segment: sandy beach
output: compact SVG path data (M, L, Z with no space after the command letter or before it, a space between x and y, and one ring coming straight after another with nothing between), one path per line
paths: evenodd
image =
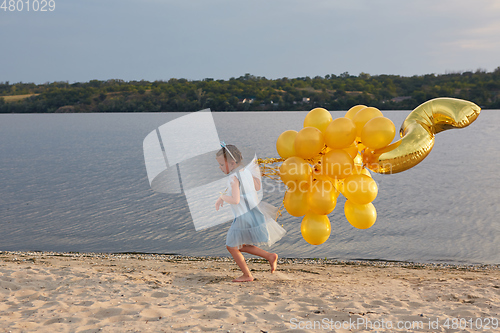
M230 281L241 274L231 258L191 257L167 255L24 252L0 252L0 332L303 332L450 332L454 331L477 332L500 331L500 265L469 265L463 266L370 261L366 262L311 259L280 259L277 271L273 275L269 271L269 264L252 256L245 256L256 281L237 284Z

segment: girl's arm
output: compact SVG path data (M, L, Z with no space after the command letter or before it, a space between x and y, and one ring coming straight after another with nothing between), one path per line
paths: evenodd
M239 204L240 200L240 194L239 183L238 179L235 178L231 183L231 196L226 195L222 195L217 199L216 204L216 210L218 211L221 206L223 206L224 201L230 204Z
M256 191L259 191L261 188L261 180L255 177L253 177L254 184Z
M230 204L239 204L240 198L239 180L236 177L231 183L231 196L225 195L221 195L222 200Z

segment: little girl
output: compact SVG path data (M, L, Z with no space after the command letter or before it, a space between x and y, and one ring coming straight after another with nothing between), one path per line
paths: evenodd
M270 253L256 246L265 245L270 246L283 237L286 232L273 218L272 212L276 208L259 200L257 191L261 190L261 183L259 178L253 175L249 167L245 168L241 167L242 156L240 151L233 145L222 144L222 149L217 152L216 158L222 171L226 174L231 174L228 178L228 191L217 199L215 207L218 211L225 201L230 204L235 217L227 234L226 247L244 274L232 282L245 282L254 280L247 265L242 252L253 254L268 260L271 267L271 274L276 270L278 257L277 253Z

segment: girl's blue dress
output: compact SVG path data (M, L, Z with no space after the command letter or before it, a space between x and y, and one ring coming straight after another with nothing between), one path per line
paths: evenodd
M275 220L277 209L271 205L261 201L262 195L262 189L256 192L253 177L260 179L260 172L256 171L259 167L254 163L247 166L247 167L234 170L228 177L228 191L227 195L231 196L231 183L237 178L240 186L240 202L236 205L230 205L233 213L235 217L228 231L226 242L226 246L242 248L243 244L261 246L265 245L269 247L283 237L286 232Z

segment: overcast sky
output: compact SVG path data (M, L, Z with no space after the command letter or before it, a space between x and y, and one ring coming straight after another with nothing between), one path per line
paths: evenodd
M354 75L364 72L372 75L391 74L406 76L482 69L491 71L500 66L500 0L264 0L55 0L56 7L54 12L26 11L26 1L32 6L34 0L24 0L24 7L22 12L0 10L0 42L1 48L0 81L41 83L57 81L82 82L93 80L122 79L126 81L143 79L151 81L178 78L197 80L205 78L225 79L242 76L246 73L271 79L285 77L322 76L347 72Z

